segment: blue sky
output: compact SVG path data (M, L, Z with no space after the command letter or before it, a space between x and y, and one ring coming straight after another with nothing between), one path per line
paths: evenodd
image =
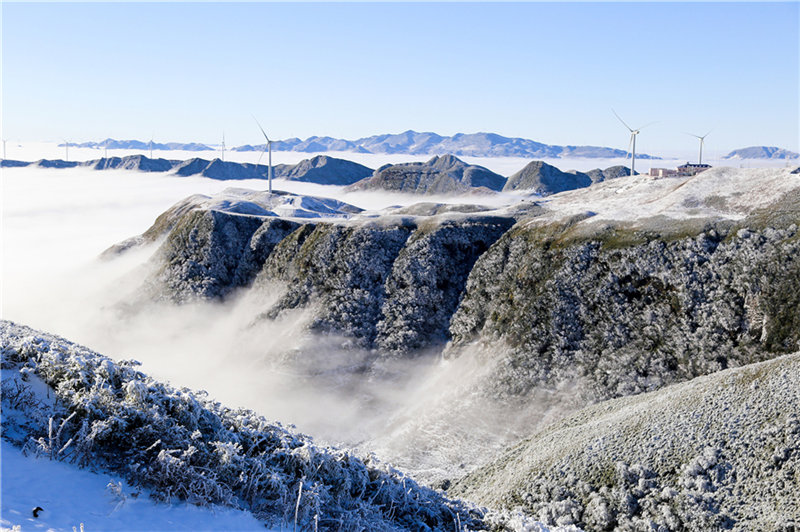
M627 147L627 133L611 113L612 107L633 127L657 121L642 132L636 147L645 152L693 151L696 141L684 133L713 131L707 142L724 150L763 143L798 150L799 3L498 3L325 4L232 3L39 4L2 2L2 71L3 137L12 139L85 141L112 137L217 143L224 128L229 145L260 142L251 113L277 138L325 135L350 138L411 129L444 133L488 131L555 144L585 144Z

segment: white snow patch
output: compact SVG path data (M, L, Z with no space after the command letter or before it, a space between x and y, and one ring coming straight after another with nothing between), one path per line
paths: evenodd
M22 450L1 439L2 507L0 524L4 529L27 530L71 530L83 524L86 531L136 530L141 531L170 530L216 530L265 531L264 525L247 512L223 507L199 507L186 503L163 504L150 499L147 492L131 486L119 477L83 470L66 463L24 456ZM35 519L32 512L37 506L43 509Z

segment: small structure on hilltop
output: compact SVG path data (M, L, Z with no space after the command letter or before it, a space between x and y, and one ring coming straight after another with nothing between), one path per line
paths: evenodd
M678 171L676 169L660 168L651 168L649 174L652 177L660 178L676 176L678 175Z
M699 163L697 164L687 162L686 164L682 165L677 168L677 176L693 176L703 171L711 168L711 165Z

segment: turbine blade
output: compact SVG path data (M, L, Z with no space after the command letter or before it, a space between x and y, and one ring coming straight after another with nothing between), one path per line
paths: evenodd
M704 139L707 135L708 136L713 130L714 129L710 130L704 135L703 136L702 138Z
M616 112L612 107L612 111L614 114L623 125L632 132L634 130L626 123L622 119Z
M260 161L264 154L267 150L267 146L265 143L265 147L264 149L259 155L256 165L256 171L258 171L258 167L260 163Z
M254 115L250 115L253 116L253 117L262 133L267 141L269 142L269 138L264 130L261 126L257 119L256 119Z
M658 123L658 121L653 121L655 122L651 122L637 129L637 131L641 131L640 130L650 126Z

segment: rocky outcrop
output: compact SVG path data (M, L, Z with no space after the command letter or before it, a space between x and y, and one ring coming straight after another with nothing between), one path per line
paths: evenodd
M320 184L341 185L350 185L371 175L373 170L363 165L353 162L322 155L301 161L295 165L278 165L275 169L275 177L283 178L288 180L308 182Z
M578 172L574 173L562 172L557 168L541 161L534 161L526 165L523 169L509 177L503 188L504 191L521 190L528 190L541 195L548 195L573 189L587 187L592 184L591 178L585 174Z
M603 170L598 168L586 172L586 174L591 180L592 184L630 175L630 168L620 165L616 165L607 168Z
M502 456L458 481L448 493L496 508L517 509L547 525L574 525L586 530L794 530L800 520L800 352L770 361L729 370L647 394L604 402L584 409L553 424L506 451Z
M437 156L424 163L409 163L385 166L377 170L374 175L351 186L351 190L372 190L376 189L419 194L455 194L465 193L477 188L482 188L488 191L497 191L502 189L505 182L505 178L481 166L469 165L451 155Z

